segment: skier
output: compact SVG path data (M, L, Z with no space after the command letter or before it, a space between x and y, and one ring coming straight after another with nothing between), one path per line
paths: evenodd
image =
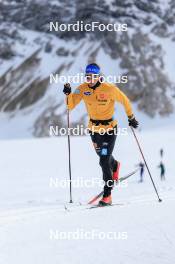
M161 161L158 167L159 169L160 167L160 177L161 181L165 180L165 167L162 161Z
M101 80L100 67L96 63L88 64L85 71L86 81L82 84L72 93L70 83L65 83L63 91L66 96L67 94L67 99L68 109L71 110L83 99L85 103L89 117L89 123L88 127L90 132L91 139L94 146L96 152L99 157L99 163L102 169L104 184L104 191L102 199L99 201L99 205L101 206L112 205L112 199L111 192L115 181L117 181L119 177L120 162L114 159L112 155L116 139L117 125L117 120L113 119L115 102L118 102L122 104L128 117L129 125L134 128L138 128L138 123L134 116L130 102L126 95L117 87L113 84L104 82L104 84ZM101 129L105 130L105 133L100 133Z
M138 182L142 183L143 181L144 170L145 164L142 162L141 161L138 165L140 169L140 181Z
M161 159L163 157L164 153L164 152L163 148L160 149L160 153Z

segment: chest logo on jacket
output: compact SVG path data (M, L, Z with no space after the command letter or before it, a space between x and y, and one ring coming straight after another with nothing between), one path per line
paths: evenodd
M84 92L84 95L89 96L91 95L91 92L87 91L88 92Z

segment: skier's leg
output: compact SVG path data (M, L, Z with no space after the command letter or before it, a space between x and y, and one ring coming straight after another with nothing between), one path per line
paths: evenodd
M100 155L102 147L102 135L101 135L98 133L93 132L93 133L91 132L90 134L93 145L96 152L99 157L100 157ZM105 177L104 174L104 173L102 169L103 177L103 181Z
M106 135L101 135L98 133L93 133L92 135L91 133L91 138L96 151L96 152L100 158L100 162L99 163L102 169L103 175L103 179L105 183L104 188L104 193L103 198L108 197L111 195L111 191L113 187L113 179L112 177L113 173L113 169L116 162L112 155L113 150L114 148L116 137L117 136L111 133L111 135L105 134Z
M107 197L111 195L111 191L113 187L114 183L113 178L113 169L115 161L115 160L112 155L116 139L116 135L112 134L110 135L106 134L101 137L101 144L100 161L100 165L102 169L103 173L103 179L105 183L104 188L104 193L103 197Z
M143 176L141 172L141 177L140 182L143 182Z
M103 179L105 183L104 188L104 195L102 196L107 197L110 195L111 195L111 191L113 187L113 185L112 172L110 165L110 161L111 155L101 155L100 160L100 165L102 169L103 175Z
M111 155L110 162L110 166L112 171L115 172L117 168L118 164L118 161L112 156L114 155Z
M112 132L111 130L109 135L108 133L107 135L107 133L104 135L102 147L106 147L105 146L108 148L108 152L110 155L110 156L109 160L111 169L113 173L113 178L114 180L118 180L118 177L120 164L113 156L112 154L114 147L117 135L117 125Z
M140 181L143 182L143 169L141 169L140 176Z
M101 148L101 143L99 142L101 142L99 133L90 133L91 139L95 150L98 156L100 156Z
M101 156L101 152L106 150L107 148L107 151L110 155L110 164L112 171L116 166L116 161L112 155L112 154L114 147L117 135L112 133L108 135L108 134L101 135L98 133L92 133L92 132L90 133L91 139L92 141L96 152L99 157Z
M117 126L113 128L115 129L109 133L111 134L105 134L104 137L104 143L103 143L104 145L107 144L109 153L111 153L110 158L110 166L113 172L116 171L118 162L117 161L113 156L112 153L114 148L117 135Z
M162 176L162 180L165 180L165 173L163 171Z

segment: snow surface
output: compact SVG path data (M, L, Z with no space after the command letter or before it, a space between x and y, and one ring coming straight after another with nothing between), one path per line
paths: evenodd
M175 257L175 231L174 227L175 217L174 213L175 203L174 176L175 172L174 163L174 146L175 138L174 127L167 126L162 129L158 128L137 132L155 182L163 202L159 204L147 172L145 175L144 184L138 183L139 175L132 176L125 185L120 186L113 191L113 202L120 205L112 207L87 210L87 201L100 191L101 187L96 185L90 188L84 186L80 188L73 187L73 205L69 204L69 188L57 188L50 184L51 178L61 180L68 179L67 137L44 139L39 139L0 141L0 165L1 169L0 180L0 264L29 264L33 263L42 264L55 264L59 263L66 264L90 263L153 264L173 264ZM73 180L81 179L86 180L96 178L101 178L101 172L98 163L98 158L94 151L89 137L75 137L71 139L72 174ZM122 176L130 172L141 159L133 137L131 133L126 136L119 136L115 146L114 155L122 163L121 172ZM74 232L78 230L102 232L106 234L110 232L127 233L127 239L93 239L65 240L51 239L50 232L55 232L56 230L64 232ZM164 148L165 154L163 159L166 166L166 182L160 182L158 165L160 161L159 152L160 147Z

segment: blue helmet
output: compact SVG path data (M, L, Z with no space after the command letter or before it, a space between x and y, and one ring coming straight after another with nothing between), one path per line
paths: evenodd
M86 71L85 69L86 74L100 74L100 68L97 64L93 63L88 65L87 64Z

